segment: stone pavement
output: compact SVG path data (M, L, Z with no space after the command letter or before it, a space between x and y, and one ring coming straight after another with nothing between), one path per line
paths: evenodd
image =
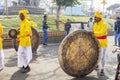
M29 73L25 74L23 74L18 71L20 69L17 66L17 54L15 50L13 49L6 49L4 50L5 56L5 65L4 69L0 72L0 80L114 80L115 72L113 69L113 67L115 67L117 63L116 58L116 54L112 54L112 52L111 52L114 47L113 44L114 37L112 36L110 36L108 37L109 41L109 46L107 50L107 57L106 72L105 70L106 75L103 77L99 76L98 72L99 71L95 70L84 78L75 78L68 75L64 72L63 71L60 67L58 61L58 51L59 43L53 44L48 44L48 46L44 46L40 45L38 51L37 50L37 55L35 55L30 65L31 67L31 71Z

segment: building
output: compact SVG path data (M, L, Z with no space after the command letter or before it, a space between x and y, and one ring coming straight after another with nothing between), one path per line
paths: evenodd
M110 16L115 19L116 17L120 16L120 4L116 3L118 4L114 4L108 7L107 10L108 11Z
M39 5L41 0L7 0L8 6L9 7L10 6L14 6L12 5L17 4L17 6L32 6L39 7ZM0 0L0 4L3 5L5 5L5 0Z
M32 14L44 14L45 10L45 9L39 7L39 4L41 0L1 0L1 6L4 6L4 10L3 14L15 15L19 13L17 12L22 9L28 9L31 15ZM7 1L8 2L6 2L6 1ZM7 3L7 6L6 4Z
M73 7L67 7L65 10L65 15L69 15L80 16L84 16L85 15L82 11L82 10L81 6L75 6Z

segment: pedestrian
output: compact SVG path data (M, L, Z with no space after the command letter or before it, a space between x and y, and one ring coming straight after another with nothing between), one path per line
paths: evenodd
M112 53L117 53L117 63L118 63L116 71L115 80L120 80L120 47L116 47L113 51L112 49Z
M18 64L17 64L19 68L20 66L21 70L19 70L23 73L26 73L30 71L30 69L29 64L32 59L32 55L31 42L31 38L30 38L32 35L31 26L30 22L26 19L27 13L28 15L28 10L21 10L19 11L19 15L21 22L20 29L20 33L17 37L19 38L19 42L18 55Z
M64 29L65 31L65 35L68 35L70 31L71 25L71 23L69 19L67 19L67 23L66 21Z
M93 31L94 21L93 23L93 18L91 17L88 22L87 25L87 26L89 29L87 30L92 31Z
M117 16L114 28L115 38L115 47L117 44L118 41L118 45L120 48L120 18L118 17Z
M108 33L107 30L107 26L103 19L102 15L103 14L99 12L95 12L95 16L94 14L95 18L94 30L94 34L98 40L100 44L100 45L102 52L101 50L101 54L100 58L101 56L100 61L100 65L99 63L100 69L100 75L103 76L104 76L104 71L106 60L106 49L108 46L107 33Z
M4 64L4 58L3 47L2 42L3 44L2 40L3 28L1 22L0 25L0 71L3 70Z
M117 46L118 39L120 36L120 18L118 17L117 16L116 21L114 24L114 32L115 36L114 41L115 41L114 46ZM120 44L118 43L119 48L120 46Z
M48 39L48 27L49 29L47 22L47 15L45 15L44 14L42 23L43 25L43 34L44 32L43 39L43 45L47 45Z

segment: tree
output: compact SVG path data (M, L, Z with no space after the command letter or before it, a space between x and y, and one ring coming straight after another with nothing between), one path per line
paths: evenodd
M62 6L66 7L69 6L73 6L77 4L81 4L80 3L81 0L53 0L53 2L56 2L57 6L57 10L56 19L57 17L56 22L56 26L59 31L59 16L60 10Z

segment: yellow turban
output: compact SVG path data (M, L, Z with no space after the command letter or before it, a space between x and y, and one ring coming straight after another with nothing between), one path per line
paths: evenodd
M95 16L102 19L102 17L103 17L101 12L95 12L94 16Z
M19 13L19 15L22 14L26 17L29 12L28 10L20 10Z
M30 21L32 19L28 16L25 18Z

